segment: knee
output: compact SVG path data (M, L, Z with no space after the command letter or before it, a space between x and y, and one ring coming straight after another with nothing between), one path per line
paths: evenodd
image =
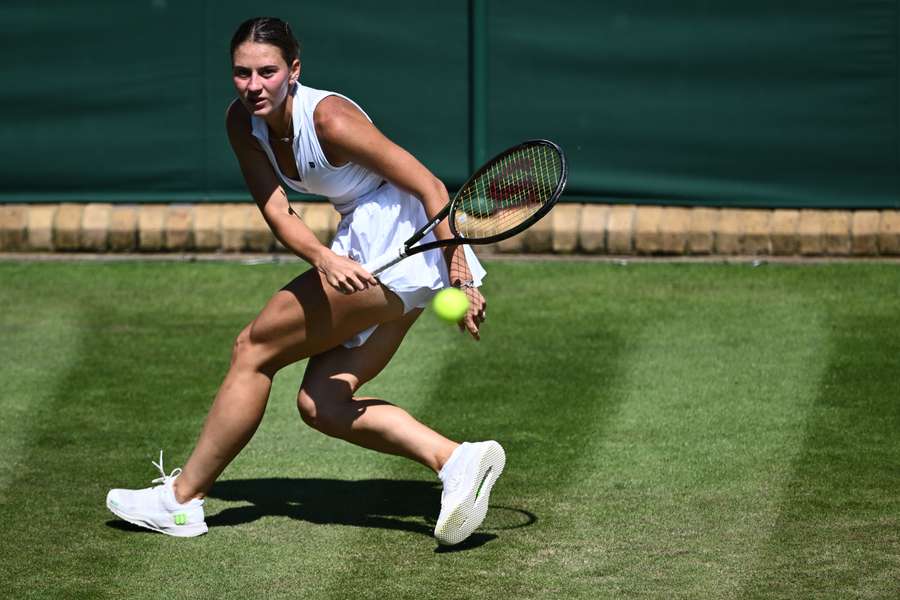
M353 419L349 414L352 410L352 398L350 394L340 393L330 393L324 390L316 390L305 385L298 392L297 405L301 418L307 425L325 434L337 437L350 426Z
M232 349L231 364L233 366L244 364L251 362L252 354L251 325L248 325L238 334L234 341Z
M274 376L278 369L272 367L266 357L266 350L263 344L261 344L254 340L252 332L252 323L241 331L235 339L232 348L231 364L232 368L239 368L250 369L258 371Z
M315 399L309 393L305 388L301 388L298 394L297 401L297 406L302 420L311 427L316 428L318 413Z

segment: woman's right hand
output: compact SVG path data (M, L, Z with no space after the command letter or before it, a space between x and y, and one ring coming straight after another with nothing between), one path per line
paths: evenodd
M325 251L322 258L317 262L316 267L319 272L323 274L328 284L343 293L348 294L364 290L371 286L379 285L377 280L357 262L345 256L338 255L329 249Z

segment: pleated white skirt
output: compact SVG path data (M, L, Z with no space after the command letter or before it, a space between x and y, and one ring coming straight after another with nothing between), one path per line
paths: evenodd
M364 265L373 260L402 247L403 243L428 221L422 203L414 196L387 183L359 198L353 211L343 216L331 246L335 253L349 257ZM416 308L423 308L438 291L450 285L446 262L440 248L408 257L382 272L377 279L401 298L406 313ZM465 255L476 286L480 286L486 272L469 246L464 246ZM378 326L374 326L357 334L343 343L346 348L361 346ZM426 243L436 238L430 232L420 243Z

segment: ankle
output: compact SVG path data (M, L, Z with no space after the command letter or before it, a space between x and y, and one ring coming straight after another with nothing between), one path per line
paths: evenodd
M455 450L462 445L451 441L451 443L441 448L435 456L435 472L439 474L443 468L447 463Z
M202 499L204 495L203 493L192 489L186 483L181 481L181 477L177 477L173 482L172 486L175 499L180 505L188 502L193 499Z

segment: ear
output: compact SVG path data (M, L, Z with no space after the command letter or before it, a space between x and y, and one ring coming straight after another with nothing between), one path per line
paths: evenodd
M296 82L299 78L301 70L301 64L299 59L295 59L292 63L290 67L290 78L292 82Z

